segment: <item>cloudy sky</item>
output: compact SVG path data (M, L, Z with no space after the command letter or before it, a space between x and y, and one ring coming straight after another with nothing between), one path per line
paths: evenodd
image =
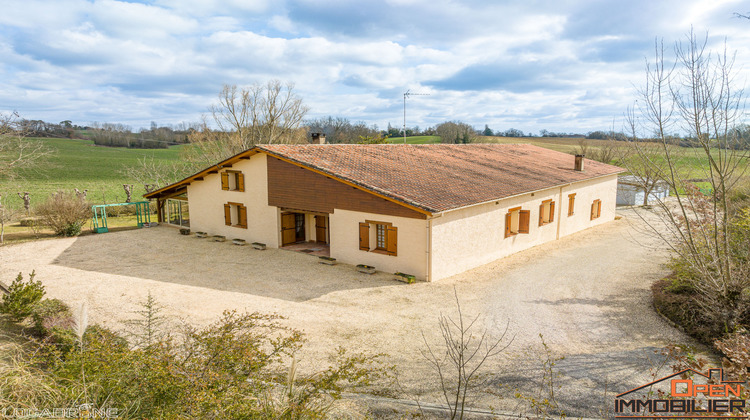
M24 118L76 122L120 122L139 128L153 121L162 124L198 121L224 84L247 85L272 79L294 82L312 117L334 115L381 126L403 124L403 93L408 90L431 95L410 97L407 104L407 125L425 127L449 120L461 120L482 129L486 123L495 130L513 128L536 133L540 130L575 132L608 129L634 100L634 85L641 84L645 59L652 56L655 37L671 43L682 38L693 26L700 35L709 31L711 45L721 45L725 38L730 51L736 51L741 83L750 68L750 21L733 17L733 12L750 12L748 1L709 0L705 1L678 0L484 1L408 0L358 1L282 0L155 0L151 1L81 0L3 0L0 14L0 111L17 110Z

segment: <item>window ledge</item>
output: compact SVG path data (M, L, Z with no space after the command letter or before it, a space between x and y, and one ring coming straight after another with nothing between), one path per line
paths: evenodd
M396 255L388 252L388 251L381 249L371 249L369 252L385 255L391 256L395 256Z

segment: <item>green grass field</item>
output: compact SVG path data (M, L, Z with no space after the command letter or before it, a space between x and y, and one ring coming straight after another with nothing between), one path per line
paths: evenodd
M112 203L125 201L125 194L121 184L130 183L134 184L134 198L140 197L144 192L143 187L128 179L122 173L123 168L136 164L138 158L151 157L158 161L171 162L179 160L179 153L181 146L173 146L168 149L131 149L94 146L90 140L37 138L30 140L43 142L55 151L47 162L13 182L0 182L0 192L5 198L4 203L17 207L21 207L21 200L17 197L16 192L29 191L32 196L32 205L41 202L50 194L60 189L70 191L74 188L89 190L88 197L93 203ZM488 137L480 136L476 141L491 143L527 143L567 153L574 153L582 140L578 138L526 137ZM699 149L684 149L684 157L679 161L687 177L701 178L706 176L699 168L705 167L706 158ZM406 138L408 144L421 144L440 143L440 138L435 136L414 136ZM589 147L596 148L602 144L602 140L587 140ZM390 138L389 143L397 144L403 142L403 138Z
M142 186L126 178L121 172L125 167L135 165L138 158L149 157L165 162L179 160L179 146L174 146L167 149L132 149L95 146L92 141L76 139L36 138L29 140L43 142L54 151L43 165L26 172L23 177L12 182L0 182L0 193L11 200L7 202L12 206L20 206L21 200L17 197L16 192L28 191L32 197L32 204L41 202L48 196L58 190L72 191L75 187L81 190L88 189L88 198L93 204L123 202L126 197L122 184L134 184L134 199L145 193Z

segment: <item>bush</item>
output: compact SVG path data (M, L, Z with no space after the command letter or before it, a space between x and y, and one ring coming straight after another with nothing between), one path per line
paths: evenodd
M58 299L43 299L34 306L30 315L33 322L33 328L35 333L40 336L46 336L51 334L54 328L63 329L67 329L72 328L73 324L72 314L68 305Z
M44 287L40 281L34 281L35 273L34 270L29 276L28 282L24 281L22 273L19 273L15 280L11 284L9 288L9 293L3 296L0 305L0 313L6 314L14 321L18 322L22 321L31 315L35 307L41 300L45 293Z
M54 194L45 202L35 209L37 213L42 219L45 225L50 226L58 236L78 236L81 232L81 228L92 215L90 204L86 201L73 193L68 193L61 191Z
M699 297L696 291L675 277L668 277L654 283L651 288L654 306L658 312L679 326L683 328L686 333L704 343L710 345L725 333L722 324L715 322L711 317L707 317L701 309L697 300Z
M216 323L200 329L186 327L183 334L153 333L154 299L149 297L139 314L142 319L132 325L143 328L139 335L151 334L151 341L134 347L115 332L95 325L88 327L80 341L70 329L51 328L51 335L35 341L36 348L30 348L25 362L39 372L35 388L48 387L62 406L78 406L85 403L96 409L117 408L120 418L288 418L325 418L334 400L339 398L344 386L366 386L388 372L380 363L378 355L347 354L341 349L330 367L310 376L296 376L297 361L291 355L299 350L303 341L301 334L280 324L281 317L274 315L225 313ZM0 400L11 406L30 406L34 403L25 394L14 394ZM26 378L31 373L14 369L0 369L0 393L4 376ZM62 305L50 302L44 304L52 314ZM285 368L286 361L291 358L291 368Z

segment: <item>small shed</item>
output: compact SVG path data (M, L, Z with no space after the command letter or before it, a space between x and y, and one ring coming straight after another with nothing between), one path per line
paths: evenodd
M639 177L632 175L618 176L617 198L616 205L643 205L645 196L645 190L643 186L644 182ZM649 195L648 202L650 203L663 199L669 196L669 186L665 180L659 180Z

